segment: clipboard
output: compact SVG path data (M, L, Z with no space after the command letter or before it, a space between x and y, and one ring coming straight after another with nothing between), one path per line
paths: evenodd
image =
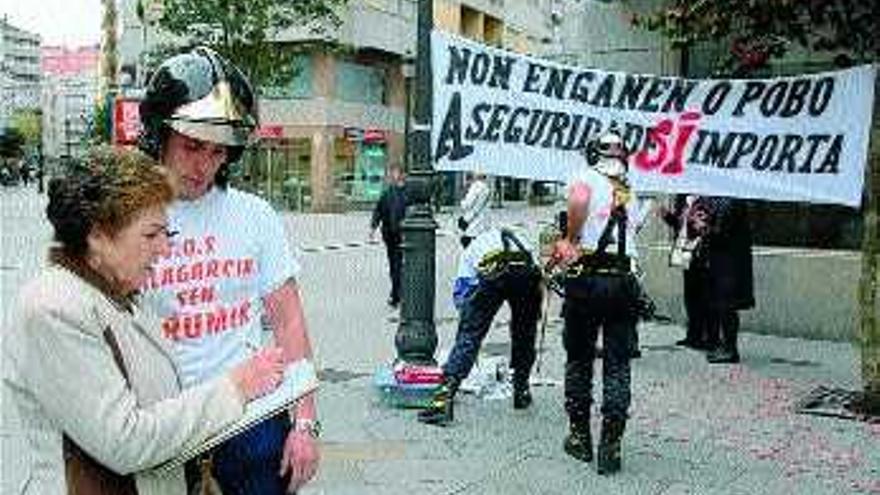
M310 360L302 359L291 363L286 368L283 381L273 392L250 402L246 405L244 414L238 421L224 428L201 443L194 446L187 447L175 457L157 466L152 470L163 473L182 467L188 461L210 450L236 435L290 407L298 399L318 388L318 380L314 365Z

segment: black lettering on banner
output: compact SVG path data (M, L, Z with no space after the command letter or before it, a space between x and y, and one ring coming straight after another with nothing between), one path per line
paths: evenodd
M808 111L811 116L819 116L824 112L828 105L833 94L835 85L835 79L832 77L826 77L819 80L814 86L809 105Z
M744 107L748 104L757 100L761 95L766 87L766 83L762 81L747 81L745 84L745 88L737 103L731 116L742 116Z
M586 147L587 142L600 132L602 124L598 119L591 117L587 117L587 120L584 126L581 136L575 149L582 150Z
M559 112L554 114L552 123L544 141L543 140L542 147L547 148L552 147L561 148L565 132L571 124L571 116L567 113Z
M568 133L568 137L565 143L562 147L562 149L569 150L575 149L575 144L581 124L584 118L584 116L580 114L575 114L572 118L572 122L569 128Z
M642 149L645 136L645 128L638 124L630 123L626 123L622 138L625 148L631 152L635 152Z
M616 102L614 106L618 109L623 109L632 110L636 108L640 97L648 78L644 76L631 75L627 74Z
M639 107L639 110L647 112L657 112L661 106L656 101L671 84L668 79L660 78L654 78L649 86Z
M704 164L700 158L707 135L712 131L698 130L696 140L694 145L691 151L689 163Z
M807 79L797 79L791 85L785 103L780 111L779 116L786 118L792 117L800 113L804 106L806 100L805 98L810 89L810 81Z
M783 140L782 149L773 167L770 168L771 171L781 171L794 172L796 169L795 157L803 144L803 138L798 135L792 134L786 134Z
M801 173L810 173L812 170L812 163L819 145L830 140L832 136L828 135L808 135L806 138L809 143L809 149L806 158L798 171Z
M755 158L752 163L752 168L757 171L762 171L767 169L772 165L776 152L779 140L776 135L768 135L762 140Z
M543 92L544 96L551 97L561 100L563 99L567 83L572 74L571 69L562 69L551 67L548 80Z
M484 52L475 53L471 66L470 75L471 83L475 85L483 85L489 77L491 64L491 60L488 54Z
M505 90L509 90L509 83L513 66L516 61L515 57L496 55L493 59L493 64L492 75L490 80L488 86L494 88L501 88Z
M512 112L504 133L504 143L518 143L524 132L522 127L517 124L517 120L521 117L529 114L529 110L522 107L517 107Z
M684 112L689 98L698 82L679 79L675 81L665 103L662 108L662 112L668 112L672 110L679 113Z
M530 93L540 93L540 88L537 84L539 81L541 72L546 68L542 66L530 61L527 71L526 77L523 84L523 92Z
M711 164L720 167L724 167L736 139L735 133L729 133L722 138L719 132L711 131L707 131L707 136L710 140L705 153L702 159L702 164Z
M702 113L705 115L713 115L718 112L723 105L732 88L731 83L727 81L718 81L709 89L702 105Z
M769 87L761 102L760 107L762 113L766 118L774 115L782 104L787 92L788 85L787 81L782 80L776 82Z
M594 80L595 74L590 71L585 71L577 74L577 75L573 81L571 92L569 98L572 100L584 103L588 103L589 94L587 85Z
M595 95L590 103L590 104L594 106L609 107L611 103L611 99L615 81L613 74L607 74L597 90Z
M450 105L442 124L435 154L435 159L439 160L444 157L448 156L450 160L455 161L466 157L473 153L474 149L472 145L466 145L462 142L461 103L461 96L459 92L454 92L450 101Z
M492 108L488 103L478 103L473 107L471 118L472 122L467 128L465 132L465 139L470 140L474 140L484 133L485 125L485 114L489 112Z
M826 173L835 174L839 173L839 166L840 154L843 142L843 135L836 135L821 165L816 171L816 173Z
M741 133L739 137L736 148L732 157L727 164L728 168L739 168L739 162L744 156L749 154L754 151L757 145L758 141L757 135L750 133Z
M446 77L444 81L446 85L457 84L463 84L467 76L467 71L471 54L470 49L463 47L460 48L451 44L449 47L449 66Z
M541 110L534 110L531 115L531 118L524 139L524 144L531 146L535 145L541 138L547 125L549 119L552 115L551 113Z
M500 138L500 130L504 123L504 119L510 111L510 107L507 105L499 104L494 106L486 130L481 139L490 142L497 142Z

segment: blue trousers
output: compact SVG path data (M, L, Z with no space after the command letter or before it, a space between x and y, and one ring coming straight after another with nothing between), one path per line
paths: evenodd
M515 383L527 383L536 355L535 345L537 326L541 309L540 275L535 271L515 271L511 270L494 279L481 279L474 292L467 297L460 311L459 325L454 345L446 362L443 367L444 375L463 381L470 372L476 360L481 344L488 332L495 315L506 300L511 307L511 354L510 365Z
M289 479L288 475L283 478L278 475L282 458L285 439L290 429L290 421L286 412L262 422L220 445L213 453L213 475L220 486L224 495L284 495Z

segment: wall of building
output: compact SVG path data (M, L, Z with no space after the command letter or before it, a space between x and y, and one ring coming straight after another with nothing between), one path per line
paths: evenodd
M0 21L0 86L0 126L4 127L8 124L10 116L18 110L29 109L38 109L40 105L40 36L11 25L4 16Z

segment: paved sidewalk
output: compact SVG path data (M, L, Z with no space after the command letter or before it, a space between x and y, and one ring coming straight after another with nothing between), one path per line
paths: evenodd
M849 345L795 340L745 334L742 339L743 364L735 365L708 365L699 353L669 345L683 333L680 327L648 324L641 328L645 357L634 362L634 404L624 443L624 470L620 475L608 478L596 476L594 467L569 459L560 447L566 430L561 387L534 387L536 402L527 412L513 411L508 401L487 401L463 394L457 404L455 425L446 429L417 424L413 411L388 409L377 399L367 376L334 383L325 380L321 393L321 408L325 424L324 461L319 479L302 492L306 494L502 493L545 494L594 493L639 494L808 494L880 493L880 425L794 414L792 406L796 398L820 383L857 388L855 354ZM548 334L542 378L561 380L564 365L557 321ZM503 349L503 339L489 346ZM594 421L594 434L598 439L598 421ZM496 338L507 332L494 330Z
M319 402L324 429L322 466L318 477L301 494L563 494L588 493L631 494L880 494L880 425L795 414L792 407L797 398L819 385L859 389L858 357L852 345L747 334L741 335L741 365L708 365L701 354L671 345L685 332L675 325L646 325L641 328L644 357L634 362L632 417L624 438L624 472L611 478L598 477L593 467L568 458L560 448L566 429L561 386L535 387L535 404L527 411L513 411L509 401L487 401L468 394L458 397L455 425L444 429L417 424L414 411L385 408L370 384L374 368L394 357L395 315L383 306L388 288L384 251L380 244L367 246L368 212L333 215L284 215L292 244L299 249L303 270L300 280L307 319L323 378ZM0 194L0 308L4 311L22 282L32 276L43 262L50 232L43 218L44 201L28 190L1 189ZM440 349L449 349L456 324L450 293L458 246L454 236L437 238L437 283L435 308ZM561 343L558 299L552 301L541 376L549 382L561 382L564 358ZM505 355L510 347L507 330L501 324L491 331L483 348L487 354ZM504 220L537 222L547 218L548 209L511 209L498 212ZM439 216L440 229L451 227L450 215ZM496 321L508 318L504 309Z

